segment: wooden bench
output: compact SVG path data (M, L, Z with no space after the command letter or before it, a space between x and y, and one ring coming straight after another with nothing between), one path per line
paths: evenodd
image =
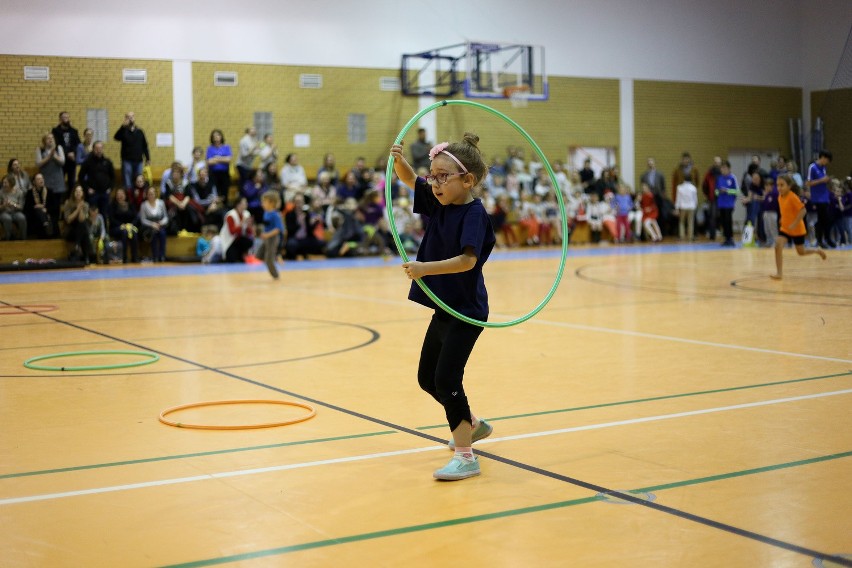
M64 260L68 258L72 244L62 239L33 239L20 241L0 241L0 264L10 264L16 261L23 262L27 259L47 259ZM167 257L185 259L195 256L197 236L168 236L166 248ZM140 255L144 257L150 254L147 243L140 243Z

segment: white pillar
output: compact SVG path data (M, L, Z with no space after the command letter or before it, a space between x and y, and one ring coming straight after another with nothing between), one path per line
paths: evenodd
M425 128L427 133L427 140L437 143L440 142L437 130L437 118L436 114L440 110L435 110L421 117L418 123L418 128ZM418 112L428 107L436 102L435 97L431 95L421 95L418 99ZM434 70L428 69L422 72L419 79L423 84L434 84L435 78ZM416 131L408 133L416 135Z
M173 120L174 126L173 141L174 159L188 164L190 159L194 142L193 90L192 85L192 62L185 60L173 60Z
M619 164L620 176L622 180L630 184L636 191L635 164L634 99L633 86L633 79L622 78L620 82L620 153L621 159Z

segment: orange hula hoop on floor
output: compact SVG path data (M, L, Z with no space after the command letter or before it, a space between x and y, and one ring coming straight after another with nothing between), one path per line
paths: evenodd
M234 430L268 428L290 425L308 420L316 416L316 410L313 406L303 403L289 401L245 399L247 400L227 400L202 402L180 405L162 411L159 416L159 421L166 425L180 428L214 430ZM167 419L167 415L183 410L194 408L227 405L234 404L274 404L297 407L309 410L308 414L297 418L284 421L243 425L215 425L195 424L179 422Z

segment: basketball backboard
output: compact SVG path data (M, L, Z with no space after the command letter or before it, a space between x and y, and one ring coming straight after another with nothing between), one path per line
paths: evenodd
M402 56L401 79L403 94L414 96L428 95L446 97L462 92L469 98L507 99L520 93L528 100L537 101L547 100L549 96L543 46L511 43L471 41L464 43Z

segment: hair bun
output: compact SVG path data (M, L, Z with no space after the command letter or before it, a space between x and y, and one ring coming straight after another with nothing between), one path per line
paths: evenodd
M478 149L478 144L480 139L475 133L469 132L465 132L463 138L464 142Z

